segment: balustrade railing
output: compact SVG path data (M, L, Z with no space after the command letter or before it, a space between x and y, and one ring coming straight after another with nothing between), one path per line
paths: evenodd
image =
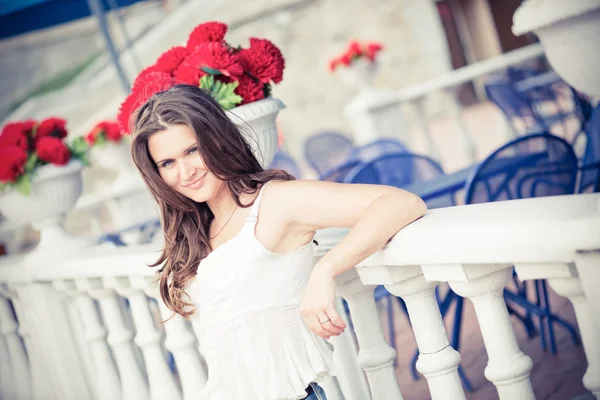
M338 378L326 383L331 399L402 399L402 391L394 375L395 350L386 343L373 297L374 287L384 285L393 294L404 298L420 353L416 368L426 377L432 399L465 399L465 395L457 373L461 355L450 346L434 293L437 283L448 282L453 291L473 302L489 358L484 376L496 386L500 399L535 399L530 381L531 359L519 349L502 294L514 268L520 279L547 279L553 289L573 302L588 363L583 386L600 398L600 293L595 286L600 279L600 193L490 203L433 210L397 234L386 247L338 278L338 294L347 300L359 346L358 355L350 331L334 339L334 357L340 371ZM0 258L0 377L0 397L11 399L195 399L208 377L191 322L177 316L165 324L157 323L172 316L160 300L154 270L145 265L157 257L156 245L120 247L100 245L65 259L55 258L45 264L19 255ZM322 256L343 237L346 231L333 229L318 232L315 258Z

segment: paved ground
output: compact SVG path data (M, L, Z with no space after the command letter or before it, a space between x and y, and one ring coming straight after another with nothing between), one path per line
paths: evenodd
M539 338L528 339L520 322L513 318L513 325L521 350L531 357L534 363L531 376L534 391L538 400L566 400L584 396L580 399L593 399L583 386L581 381L587 367L583 347L574 345L569 335L560 325L555 328L557 340L558 352L555 356L548 352L543 352ZM469 301L465 302L461 343L462 364L474 387L473 391L466 396L470 400L488 400L499 399L494 386L484 378L484 369L487 363L487 355L474 310ZM406 316L396 306L395 327L398 352L398 363L396 374L405 400L424 400L430 398L426 382L423 378L416 382L411 379L409 364L416 347L412 331L408 325ZM551 292L551 305L556 314L570 322L576 321L572 306L569 301ZM387 316L382 307L381 322L387 327ZM451 327L452 319L448 317L446 321L447 328Z

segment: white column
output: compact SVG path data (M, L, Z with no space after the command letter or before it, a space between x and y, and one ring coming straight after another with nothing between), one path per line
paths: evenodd
M182 389L183 400L195 400L207 381L207 374L200 358L194 334L190 331L184 318L179 315L176 315L163 325L166 333L165 346L173 355L177 366ZM155 299L158 303L161 319L165 321L170 318L173 313L166 307L161 298L157 287L149 281L144 292L150 297Z
M594 328L592 310L584 293L580 279L577 276L572 278L557 278L548 280L549 285L560 295L569 299L573 305L577 319L578 325L588 364L586 372L583 378L584 387L595 395L596 399L600 399L600 340L599 342L600 332Z
M334 347L333 360L338 369L337 380L342 391L344 400L368 400L371 398L365 376L363 371L358 364L357 357L357 352L352 331L342 302L340 297L336 297L336 310L345 323L347 327L343 333L338 336L329 338Z
M598 282L600 282L600 250L581 252L577 255L575 262L585 296L589 305L590 305L586 316L581 319L577 316L589 366L588 371L584 377L584 386L594 393L597 399L600 399L600 346L598 338L600 335L600 312L598 308L600 304L600 291L598 288ZM585 312L585 309L579 312Z
M455 88L451 88L446 91L450 98L450 106L456 123L458 128L465 157L467 159L471 162L476 162L477 156L475 146L466 124L464 117L462 108Z
M149 398L148 387L144 376L136 358L132 342L132 333L128 328L124 319L116 292L112 289L102 288L97 279L89 279L93 284L89 291L90 295L94 298L98 300L102 314L104 322L108 331L107 343L112 347L113 353L117 366L121 380L121 394L120 398L124 400L146 400Z
M464 400L465 396L458 373L458 368L461 359L459 353L450 346L442 317L435 296L435 288L438 282L427 282L422 274L412 278L386 286L391 293L402 298L406 303L412 326L419 349L419 357L416 367L426 377L430 390L431 398L435 400Z
M373 400L403 400L396 378L393 364L396 354L395 350L387 344L380 322L374 298L374 286L365 286L361 281L356 270L353 269L336 277L338 294L345 298L348 303L359 345L358 363L365 371Z
M499 269L495 266L483 265L469 265L464 268L478 270L479 277L469 281L459 281L450 282L451 288L458 294L473 301L489 359L485 372L485 377L495 385L501 400L531 400L535 398L529 377L532 366L532 359L520 351L509 317L503 295L503 289L508 283L512 274L512 267Z
M130 303L131 310L137 333L135 338L135 342L142 350L147 370L150 393L150 399L155 400L171 399L176 400L181 399L181 395L180 390L168 365L161 347L161 333L157 328L150 310L147 298L142 289L122 287L118 289L120 294L128 299Z
M4 339L9 357L9 367L12 373L11 375L12 381L10 387L15 399L27 399L31 398L31 383L28 358L22 342L18 334L18 330L19 326L11 307L9 300L5 296L0 296L0 332Z
M424 105L424 98L418 98L411 102L415 105L417 113L417 121L420 128L425 138L428 150L428 155L433 159L439 162L441 158L439 151L432 138L431 135L430 127L426 111Z

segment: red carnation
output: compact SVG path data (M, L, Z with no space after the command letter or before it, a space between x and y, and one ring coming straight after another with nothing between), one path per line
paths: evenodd
M199 44L195 49L183 62L175 72L174 75L176 80L190 84L199 85L199 81L202 76L208 73L201 69L208 68L218 71L226 77L237 77L241 76L243 72L243 68L237 55L232 52L223 43L211 42Z
M25 151L29 151L29 140L27 134L20 129L14 128L7 125L0 135L0 148L4 147L13 146L17 146Z
M65 127L66 123L65 119L55 118L49 118L41 122L36 132L36 138L46 137L50 136L62 139L66 137L68 133Z
M374 61L377 54L382 48L382 46L378 43L369 43L367 46L365 53L368 59L372 61Z
M239 84L235 91L243 100L241 105L250 103L265 98L264 84L249 76L243 75L238 82Z
M120 141L122 136L121 132L117 123L113 122L104 122L102 126L102 128L108 140L114 142L118 142Z
M285 62L281 52L273 43L265 39L250 38L250 48L239 51L239 56L245 69L253 76L263 83L267 83L271 81L275 83L280 83L283 78L283 71L285 66Z
M187 44L188 51L192 51L200 44L208 42L221 42L223 41L228 28L226 24L219 22L209 22L198 25L190 34Z
M17 146L9 146L5 147L0 147L0 182L15 182L17 179L24 171L27 160L27 153L21 148Z
M357 41L352 41L350 44L346 54L347 54L350 59L357 58L358 58L362 55L362 51L360 45Z
M174 83L170 75L166 74L166 76L157 76L155 80L150 81L142 87L135 90L124 100L119 109L119 112L117 118L119 127L123 133L128 134L130 133L130 121L132 114L155 94L170 89Z
M163 81L172 79L171 74L163 72L156 70L154 66L145 69L140 72L134 81L132 87L132 92L143 90L148 86L153 84L156 80L161 80Z
M41 137L36 143L36 151L39 158L44 161L57 165L63 165L67 164L71 156L69 149L58 137Z
M183 61L189 54L189 50L185 47L179 46L175 46L170 49L162 54L157 60L154 66L155 70L172 74Z

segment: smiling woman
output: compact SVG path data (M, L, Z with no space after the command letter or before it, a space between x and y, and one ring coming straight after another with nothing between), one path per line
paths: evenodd
M195 86L177 85L152 97L135 112L132 152L134 161L161 210L166 247L154 265L161 265L159 272L162 299L171 310L188 318L196 325L202 352L208 364L209 379L199 398L207 400L228 399L326 399L322 388L315 383L335 373L330 350L322 339L341 334L346 326L334 308L335 276L351 268L382 247L399 230L423 215L427 208L419 196L388 186L339 184L315 181L297 181L283 170L263 170L241 132L210 94ZM312 240L316 230L325 227L352 227L349 234L314 266Z

